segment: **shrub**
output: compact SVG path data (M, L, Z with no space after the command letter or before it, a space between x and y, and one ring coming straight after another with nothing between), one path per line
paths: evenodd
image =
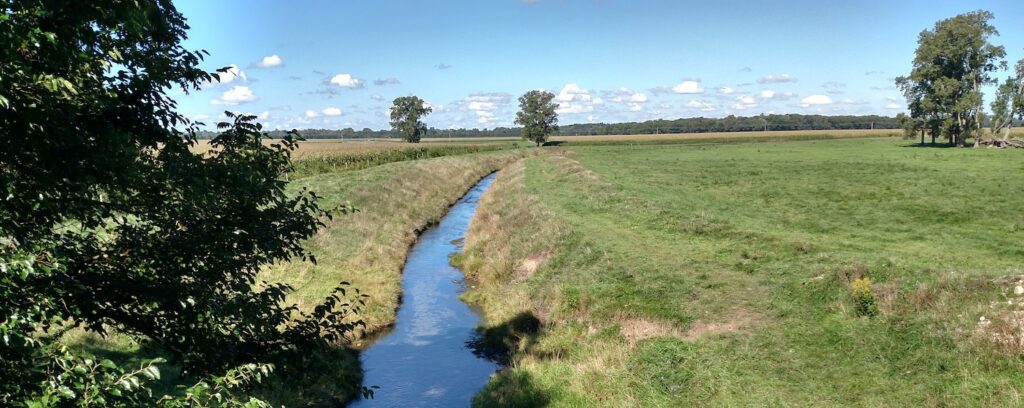
M854 302L854 309L857 315L863 317L871 317L876 316L879 312L875 294L871 287L871 280L867 277L860 277L851 282L850 287Z

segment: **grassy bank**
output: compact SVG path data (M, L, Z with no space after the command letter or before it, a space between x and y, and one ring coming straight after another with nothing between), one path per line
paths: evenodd
M1021 323L1014 313L1024 299L1014 294L1024 255L1018 242L1024 237L1023 156L1012 151L904 147L908 142L889 139L848 140L697 146L602 146L569 148L567 154L532 158L501 172L473 222L461 262L478 281L467 298L481 303L488 317L487 340L511 348L511 368L495 378L476 400L477 405L630 406L747 405L967 406L1019 404L1024 376L1019 367ZM869 295L852 291L851 283L865 277L871 280Z
M288 299L303 308L310 308L320 301L341 281L347 281L369 296L362 317L371 333L392 324L401 293L401 272L407 251L421 230L440 219L451 205L482 177L536 151L536 149L513 150L398 162L352 172L320 174L295 180L290 187L295 189L308 188L322 196L324 206L331 207L347 203L357 208L357 213L336 217L307 244L319 260L317 264L297 262L274 266L264 272L263 276L267 281L288 283L296 289Z
M325 209L349 202L358 209L356 213L337 216L307 243L317 258L318 264L298 261L269 267L260 275L263 280L288 283L296 289L286 300L308 310L315 306L341 281L347 281L369 296L363 317L372 332L392 324L401 291L401 270L408 249L419 231L440 219L449 207L482 177L525 156L534 154L538 149L507 149L503 151L453 155L423 160L408 159L353 171L323 173L298 179L288 187L294 190L308 188L319 193ZM303 406L310 402L345 400L354 396L346 385L362 383L357 353L341 348L323 356L325 376L319 379L320 383L286 384L273 383L272 387L260 391L260 397L277 404ZM105 338L76 328L63 335L63 343L131 366L164 353L146 343L114 332ZM193 381L182 378L178 368L167 364L161 366L162 380L156 387L157 392L174 392L173 383Z

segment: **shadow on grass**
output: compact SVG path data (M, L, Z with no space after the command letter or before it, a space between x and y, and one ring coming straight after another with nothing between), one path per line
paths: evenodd
M359 399L362 381L362 371L358 351L342 347L335 347L306 353L302 356L298 356L285 367L281 367L271 375L265 386L259 388L252 394L274 406L325 407L344 407L349 402Z
M547 141L542 144L542 146L559 146L565 143L565 141Z
M955 148L956 146L951 144L945 143L938 143L934 144L928 143L924 144L916 143L904 145L901 147L916 148L938 148L942 149L949 148ZM965 147L972 147L969 145L965 145Z
M500 324L478 329L477 335L466 342L466 346L477 356L504 366L508 365L516 353L532 353L541 329L541 321L530 312L522 312L514 317Z
M522 371L507 370L500 373L491 380L481 392L477 394L473 401L473 407L516 407L523 408L544 407L549 405L551 401L550 395L538 386L530 373Z
M546 358L550 356L535 350L542 327L542 322L529 311L523 312L500 324L478 329L477 335L465 344L477 356L494 362L506 367L496 375L474 399L473 406L543 407L549 405L551 398L549 393L538 386L529 372L507 368L516 356L528 354L535 357Z

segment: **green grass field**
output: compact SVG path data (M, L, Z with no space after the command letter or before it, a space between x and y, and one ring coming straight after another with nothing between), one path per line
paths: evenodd
M503 171L474 221L461 262L478 279L478 289L465 297L481 304L488 316L490 340L512 346L512 369L502 372L477 398L478 405L515 404L522 406L778 406L1009 406L1022 404L1024 373L1020 368L1022 325L1013 313L1020 301L1005 278L1024 274L1024 157L1017 151L905 147L910 143L892 138L703 146L661 145L571 147L564 152L533 158ZM850 281L863 276L870 278L879 314L871 319L855 314ZM524 316L544 322L539 333L516 330Z

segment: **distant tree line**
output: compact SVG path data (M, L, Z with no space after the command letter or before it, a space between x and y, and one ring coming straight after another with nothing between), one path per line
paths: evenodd
M731 115L723 118L683 118L671 120L663 119L640 122L572 124L559 126L559 133L565 135L618 135L670 133L690 133L768 131L823 130L858 129L900 129L900 122L894 117L871 115L856 116L852 115L837 116L790 114L773 114L743 117ZM301 132L305 139L362 139L401 138L394 130L382 130L345 128L343 129L306 129ZM441 129L429 127L422 136L426 138L502 137L519 137L523 131L521 127L497 127L490 129ZM200 132L199 137L206 139L214 136L215 132ZM271 136L284 136L286 131L272 131Z

